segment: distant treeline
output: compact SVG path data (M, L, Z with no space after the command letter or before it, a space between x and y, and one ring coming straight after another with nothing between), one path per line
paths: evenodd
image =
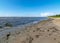
M52 17L60 17L60 14L55 14L57 15L49 16Z

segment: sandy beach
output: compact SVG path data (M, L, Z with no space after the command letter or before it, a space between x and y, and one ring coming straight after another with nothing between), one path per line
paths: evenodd
M21 30L16 31L15 34L11 34L12 32L5 35L4 37L0 38L0 43L60 43L60 19L49 19L47 20L46 20L39 22L36 24L29 26L24 27L24 30L20 31Z

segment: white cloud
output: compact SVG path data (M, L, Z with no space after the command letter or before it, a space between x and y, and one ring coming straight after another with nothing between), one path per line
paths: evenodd
M43 17L54 15L56 13L47 12L43 12L45 13L40 13L40 16Z

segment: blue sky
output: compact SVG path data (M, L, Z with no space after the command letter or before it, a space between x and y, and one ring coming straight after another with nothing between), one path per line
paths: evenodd
M51 15L58 14L60 13L60 0L0 0L0 17L2 17L6 16L4 17L9 16L22 17L38 17L47 16Z

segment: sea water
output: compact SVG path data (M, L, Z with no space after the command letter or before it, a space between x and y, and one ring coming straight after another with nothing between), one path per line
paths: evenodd
M24 25L29 23L33 23L31 22L35 23L39 21L41 21L47 19L47 17L0 17L0 25L4 26L5 23L10 23L14 26L17 27L15 26Z
M42 21L42 20L47 20L48 19L47 17L0 17L0 25L3 25L8 22L8 23L11 23L13 26L12 28L2 28L4 30L0 31L0 37L2 37L10 32L11 34L14 34L16 31L20 31L22 28L19 27L22 27L21 25L24 25L27 24L28 25L28 24L33 24ZM23 28L24 28L24 27Z

